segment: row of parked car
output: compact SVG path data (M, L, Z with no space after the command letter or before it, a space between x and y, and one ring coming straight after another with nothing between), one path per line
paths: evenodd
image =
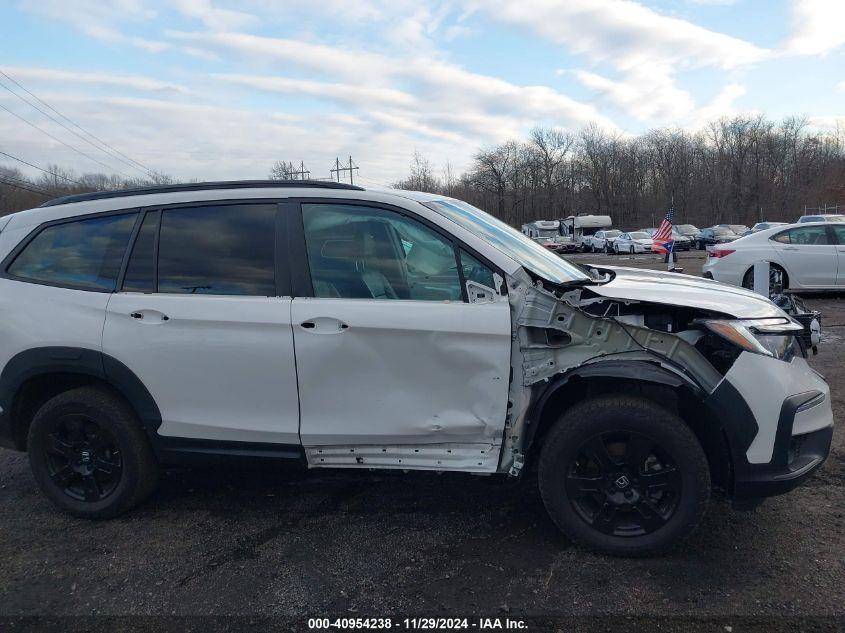
M583 238L581 248L582 252L604 252L608 254L619 254L624 253L635 254L652 252L653 248L652 238L658 229L652 227L625 232L614 229L602 230ZM735 231L750 230L746 227L740 227L736 225L722 225L701 230L690 224L673 225L674 250L686 251L696 247L703 251L706 246L735 239L740 235Z
M710 247L734 241L739 238L772 228L789 225L783 222L760 222L751 227L740 224L721 224L706 228L700 229L691 224L673 225L674 251L685 251L693 249L704 250ZM619 254L624 253L635 254L652 252L652 238L657 229L653 227L626 232L614 229L601 230L582 239L581 248L582 252L604 252L608 254ZM810 219L820 216L802 216L798 223L817 221L837 222L845 220L845 216L827 216L822 220Z
M690 224L681 224L673 226L674 250L683 251L692 249L705 250L709 247L730 242L742 237L780 226L789 226L787 222L760 222L751 227L741 224L729 224L725 223L702 229ZM631 254L652 252L652 237L658 229L651 227L628 232L612 229L597 231L592 235L584 236L581 243L581 251L586 252L604 252L608 254L630 253ZM840 223L845 221L845 215L838 214L802 215L796 223L823 222Z

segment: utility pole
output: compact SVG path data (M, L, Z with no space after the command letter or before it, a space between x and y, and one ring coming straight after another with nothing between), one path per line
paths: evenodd
M353 174L354 170L358 170L360 168L354 164L350 155L348 159L348 166L341 167L341 164L338 157L336 157L336 163L335 168L331 169L329 173L335 174L336 181L340 183L340 176L341 172L349 172L349 181L350 185L354 184L353 179Z
M289 179L294 180L306 180L306 173L309 179L310 177L310 170L306 170L304 166L304 161L300 161L300 171L293 171L293 166L291 163L291 171L286 174Z

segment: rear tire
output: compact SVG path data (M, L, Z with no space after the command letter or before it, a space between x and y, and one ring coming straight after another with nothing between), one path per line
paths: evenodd
M707 459L696 437L682 419L651 401L627 395L607 395L580 402L566 411L550 430L544 441L539 462L538 481L543 502L554 523L574 542L614 555L631 556L650 554L676 545L691 533L705 513L710 493L710 475Z
M34 475L43 492L58 508L78 517L94 519L111 518L127 511L146 499L155 488L158 480L158 465L148 440L136 416L126 402L104 387L85 386L62 393L49 400L38 410L29 429L28 440L29 461Z
M786 271L780 266L776 264L770 264L769 287L769 297L781 293L789 288L789 280ZM753 266L743 275L742 286L747 289L753 290L754 286L754 268Z

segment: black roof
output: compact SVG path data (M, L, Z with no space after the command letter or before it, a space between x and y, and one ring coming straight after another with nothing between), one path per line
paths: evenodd
M77 194L60 197L46 201L39 207L47 207L86 201L151 194L222 189L269 188L279 188L283 187L362 190L362 187L331 181L299 180L246 180L242 181L223 181L164 185Z

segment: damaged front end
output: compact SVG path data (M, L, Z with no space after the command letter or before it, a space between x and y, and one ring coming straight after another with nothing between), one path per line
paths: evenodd
M676 407L684 417L696 417L744 350L783 358L789 354L806 354L793 335L800 327L769 301L759 297L739 296L725 300L717 297L721 285L677 275L666 279L659 295L651 285L663 276L655 272L639 284L628 278L615 285L610 283L626 273L611 270L595 273L594 283L552 288L522 270L508 279L508 295L512 311L512 365L514 373L509 392L509 406L499 469L518 476L549 412L545 411L550 395L572 383L601 385L605 389L621 390L656 386L666 392L666 407ZM722 430L715 424L703 432L713 436L702 444L722 442ZM783 340L760 340L759 328L783 335ZM554 402L555 415L572 403L562 396ZM742 319L753 315L761 318L753 323ZM731 473L724 472L721 477L726 485ZM743 323L748 326L747 337L741 332Z

